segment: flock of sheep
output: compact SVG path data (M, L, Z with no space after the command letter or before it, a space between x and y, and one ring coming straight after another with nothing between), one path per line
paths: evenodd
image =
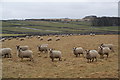
M104 44L102 43L99 47L98 45L98 50L86 50L81 47L75 47L72 49L70 50L74 53L72 54L75 55L77 57L81 55L83 55L83 57L87 59L87 63L88 62L98 61L97 60L99 54L101 58L104 58L104 55L106 55L108 59L110 53L113 52L114 52L113 46L115 45L111 44ZM36 46L39 52L42 53L47 53L45 54L49 53L49 57L50 57L53 62L55 58L59 59L59 61L62 61L62 53L61 51L50 48L47 47L50 45L46 44L40 44L42 45L38 45ZM20 59L21 58L22 61L24 57L25 58L29 58L31 62L32 60L34 63L33 52L33 51L29 49L29 46L24 46L16 45L17 55ZM12 49L10 48L0 48L0 57L7 58L12 58ZM59 38L57 34L55 37L56 37L56 41L59 41L60 40L60 36ZM43 40L43 37L39 36L35 37L40 40ZM48 41L52 41L52 37L50 37L46 40ZM21 41L25 40L23 39L25 38L16 38L17 40L19 39ZM34 36L28 37L30 36L26 36L26 38L31 38Z

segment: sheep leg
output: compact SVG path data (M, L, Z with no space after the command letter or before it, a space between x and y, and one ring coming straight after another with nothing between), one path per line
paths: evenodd
M78 55L75 56L78 57Z
M52 63L54 60L54 58L52 58Z
M89 63L89 59L87 59L87 63Z
M23 58L21 58L21 63L23 60Z
M107 59L109 55L107 52L106 56L107 54Z
M90 62L91 64L91 60L90 58Z
M94 57L92 60L93 63L94 59Z
M59 61L62 61L61 57L60 59L59 57Z
M97 58L95 56L96 61L97 63Z

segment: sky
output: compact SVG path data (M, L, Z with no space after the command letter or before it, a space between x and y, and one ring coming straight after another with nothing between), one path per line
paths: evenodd
M28 0L2 0L0 4L0 13L2 13L0 19L34 19L51 18L63 18L80 19L86 17L84 16L94 15L99 16L97 17L106 16L117 17L118 15L118 1L120 0Z

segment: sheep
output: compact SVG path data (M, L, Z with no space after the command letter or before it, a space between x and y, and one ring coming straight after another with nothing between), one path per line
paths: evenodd
M18 40L22 41L26 39L25 38L21 38Z
M37 39L40 39L40 36L37 36Z
M57 36L56 41L59 41L60 39L60 37L58 37Z
M36 47L38 47L38 51L43 52L43 50L46 54L48 51L48 44L43 44L38 46Z
M31 50L27 50L23 51L22 50L21 48L16 49L18 50L17 54L18 52L18 57L22 59L20 60L23 61L23 58L30 58L30 61L34 61L33 58L33 52Z
M50 37L46 40L48 41L52 41L52 37Z
M55 37L58 37L58 35L55 35Z
M12 40L12 36L11 38L8 38L8 40Z
M95 58L97 62L97 58L99 54L98 53L96 50L86 50L86 58L88 61L86 62L90 63L88 62L93 62L94 60Z
M12 50L11 48L1 48L0 51L0 57L8 58L12 58L12 52L11 54Z
M99 48L98 46L98 52L101 56L101 58L104 58L103 55L107 55L107 59L109 55L111 50L110 49L109 47L104 47L100 46Z
M90 32L90 36L95 36L95 34L91 33Z
M50 57L52 60L53 63L54 59L55 58L59 58L59 61L62 61L62 58L61 60L62 56L61 51L50 49L49 48L50 53Z
M3 42L7 39L3 38L1 40L0 38L0 42Z
M31 37L27 36L25 37L28 39Z
M74 56L75 54L77 58L79 54L79 57L81 53L84 57L84 49L81 47L74 47L73 50Z
M43 40L43 37L40 37L39 41L40 39L40 41Z
M28 46L24 46L16 45L17 50L21 48L21 50L23 50L24 51L29 49L29 47Z
M114 44L103 44L103 43L99 46L105 47L109 47L112 52L114 52L113 45Z

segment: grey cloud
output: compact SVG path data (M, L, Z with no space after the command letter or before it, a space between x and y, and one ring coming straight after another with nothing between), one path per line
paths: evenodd
M30 18L59 18L57 17L62 18L62 17L77 18L82 18L87 15L105 16L118 16L118 8L117 4L119 3L113 2L77 2L79 3L75 2L43 2L45 3L40 2L36 3L37 2L25 2L23 3L19 2L15 3L9 2L5 2L2 7L3 9L3 19L8 19L13 18L11 19L17 18L21 19Z

